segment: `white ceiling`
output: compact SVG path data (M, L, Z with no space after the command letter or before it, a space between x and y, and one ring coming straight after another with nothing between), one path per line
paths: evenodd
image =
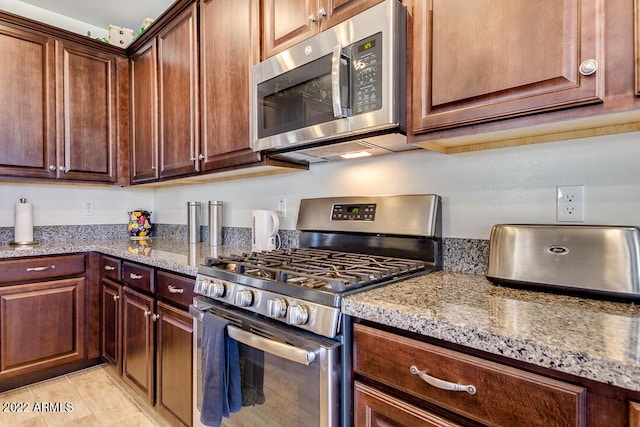
M135 30L139 29L144 19L148 17L154 19L161 15L175 0L21 0L22 2L71 18L105 29L112 25L128 28Z

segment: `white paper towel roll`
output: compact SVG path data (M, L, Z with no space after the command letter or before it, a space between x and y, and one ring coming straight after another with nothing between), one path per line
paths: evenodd
M15 237L14 241L17 243L26 243L33 242L33 212L31 203L27 203L25 199L21 199L21 202L15 204Z

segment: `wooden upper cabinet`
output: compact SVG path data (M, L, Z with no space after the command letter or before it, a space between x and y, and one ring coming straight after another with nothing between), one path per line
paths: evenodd
M383 0L263 0L263 36L262 57L267 58L351 17L356 14L382 1Z
M62 179L115 183L117 177L116 158L118 150L117 143L117 69L115 56L71 43L57 42L58 89L58 150L57 155L58 177Z
M131 83L131 146L130 173L132 182L142 182L158 179L157 156L158 151L157 106L157 58L156 39L152 41L133 54L130 59Z
M251 150L250 136L249 84L251 67L259 61L259 49L258 4L257 0L228 1L224 0L202 0L200 4L200 31L201 125L201 171L208 171L255 162L261 158Z
M0 24L0 175L37 178L54 178L56 169L55 148L55 106L54 39L45 35Z
M540 3L526 0L494 0L488 2L461 0L419 0L413 5L412 132L426 132L600 102L604 99L604 52L603 45L604 11L600 0L568 0L546 3L541 7ZM590 75L590 63L586 61L596 61L599 68Z
M197 3L195 3L174 19L157 37L158 73L159 174L160 178L182 175L197 171L198 144L199 140L198 60L197 19Z

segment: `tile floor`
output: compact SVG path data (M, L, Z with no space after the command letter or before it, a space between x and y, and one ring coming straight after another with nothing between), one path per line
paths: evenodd
M112 369L105 364L83 370L5 392L0 394L0 426L23 427L73 426L92 427L158 426L162 427L169 426L150 406L116 375ZM25 407L29 412L16 412Z

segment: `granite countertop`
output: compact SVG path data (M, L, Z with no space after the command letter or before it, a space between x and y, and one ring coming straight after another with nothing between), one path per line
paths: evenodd
M108 255L164 269L194 277L197 273L197 267L204 262L207 257L245 253L251 250L245 245L230 245L210 246L207 242L190 244L184 240L165 238L151 238L143 240L133 240L126 238L110 240L100 240L92 242L70 240L63 242L56 242L44 243L32 246L16 247L7 245L0 248L0 259L31 256L39 256L96 251Z
M640 391L640 307L630 304L503 287L493 285L482 275L443 272L441 271L349 296L343 300L342 311L349 315L487 352L635 391Z

